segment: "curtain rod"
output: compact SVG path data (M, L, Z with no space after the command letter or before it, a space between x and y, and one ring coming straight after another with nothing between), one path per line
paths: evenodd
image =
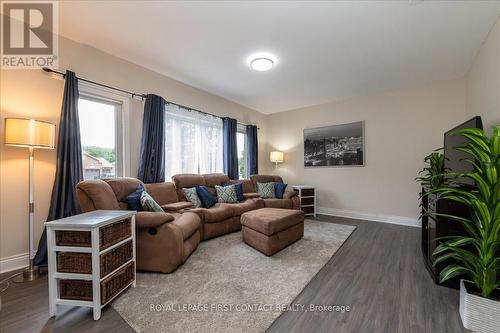
M117 91L128 94L130 94L133 99L136 96L141 98L143 101L148 96L145 94L136 93L118 88L97 82L79 77L77 75L77 79L86 82ZM174 102L166 101L167 103L172 104L190 111L194 111L219 118L223 119L223 117L213 114L200 110L196 109L180 104ZM54 73L60 75L64 78L67 75L64 73L47 67L43 67L42 70L46 72ZM258 126L257 129L261 129ZM247 124L239 123L245 125Z

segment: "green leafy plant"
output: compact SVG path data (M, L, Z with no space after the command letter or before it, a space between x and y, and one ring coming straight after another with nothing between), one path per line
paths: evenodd
M420 176L415 179L421 184L424 189L435 189L441 187L445 182L445 169L444 165L445 159L444 155L440 152L442 148L435 150L430 154L425 157L424 160L428 165L422 169L419 173Z
M483 297L489 297L494 290L500 286L500 282L498 278L500 271L500 258L497 254L500 248L500 125L493 127L493 134L489 137L480 129L464 129L456 131L452 135L459 135L467 139L465 144L455 148L466 153L471 157L467 161L473 165L473 172L461 174L447 174L459 178L464 177L474 180L478 187L478 191L468 191L457 186L447 185L429 191L436 194L438 199L447 199L466 204L470 211L470 219L446 214L434 214L438 216L442 216L461 223L467 232L467 236L451 236L441 238L442 242L437 246L434 252L436 259L435 264L451 258L454 262L441 271L439 279L442 282L460 274L465 274L479 289Z

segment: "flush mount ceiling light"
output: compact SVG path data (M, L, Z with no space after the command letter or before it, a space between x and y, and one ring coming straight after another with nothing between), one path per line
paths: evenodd
M251 68L256 71L267 71L273 68L274 63L271 59L267 58L255 58L257 59L253 59L250 64Z
M251 69L255 70L260 72L265 71L272 69L276 61L275 57L269 54L257 54L250 57L249 58L249 62Z

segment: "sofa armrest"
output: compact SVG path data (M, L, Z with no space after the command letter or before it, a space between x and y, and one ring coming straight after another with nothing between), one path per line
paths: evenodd
M290 199L296 196L298 196L298 193L295 191L286 191L283 196L284 199Z
M298 196L294 196L289 199L292 201L292 209L300 210L300 198Z
M171 214L158 212L152 212L140 211L142 212L137 212L136 217L136 228L156 228L166 223L174 220L174 218Z
M161 207L164 211L169 212L175 212L184 209L193 207L193 205L191 202L183 201L178 201L180 202L176 202L163 205Z

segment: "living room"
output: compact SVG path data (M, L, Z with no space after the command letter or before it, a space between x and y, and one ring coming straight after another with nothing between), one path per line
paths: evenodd
M74 331L175 332L179 331L294 332L500 332L500 204L500 186L495 172L500 171L500 1L432 1L345 1L36 1L2 1L2 57L0 79L1 144L0 153L0 328L2 332Z

